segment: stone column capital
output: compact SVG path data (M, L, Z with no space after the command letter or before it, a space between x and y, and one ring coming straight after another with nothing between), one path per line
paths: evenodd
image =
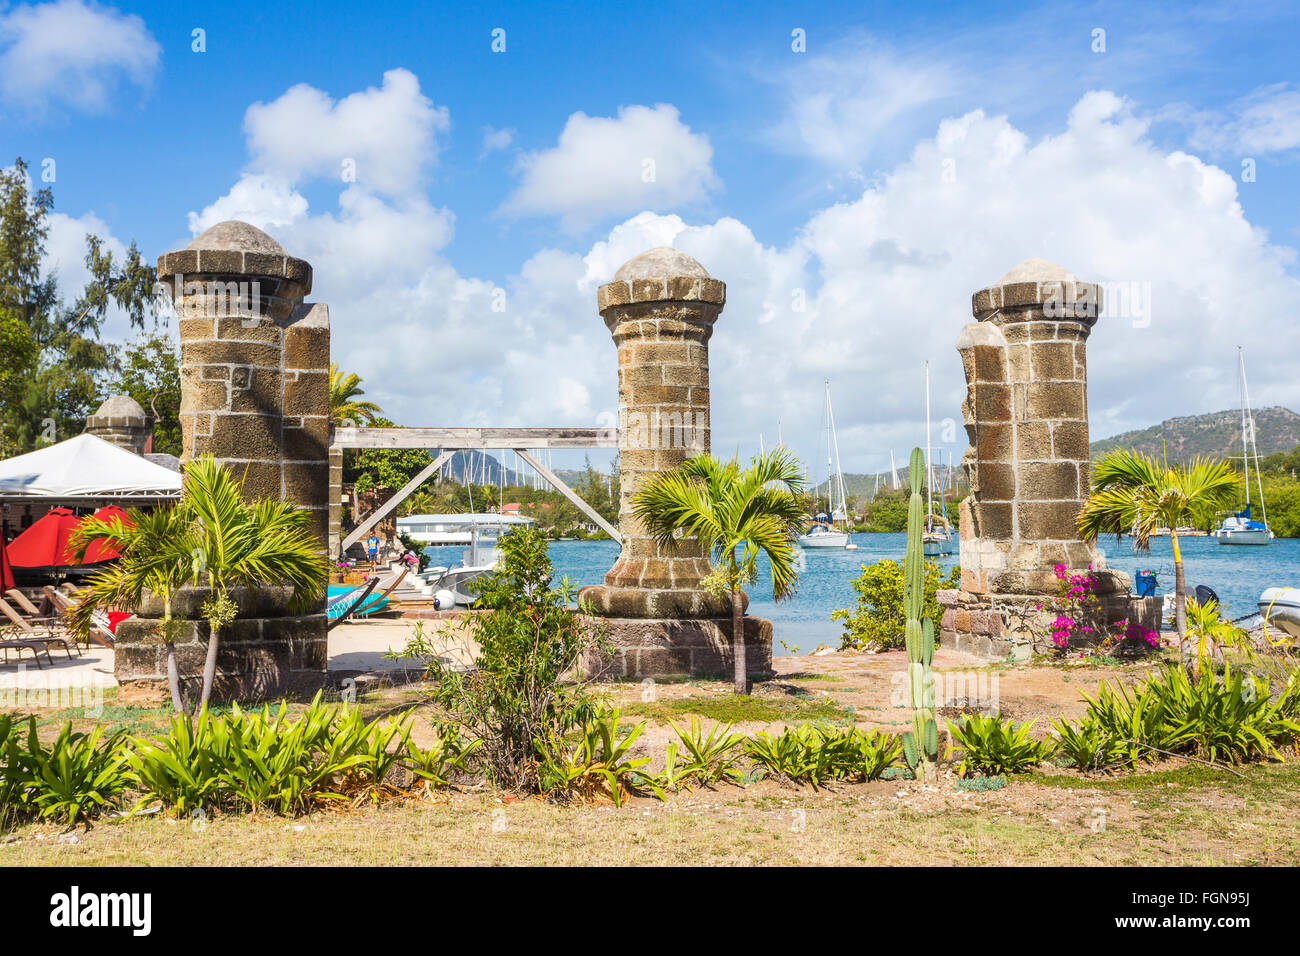
M1030 259L1015 267L994 284L972 294L972 314L979 321L989 321L1002 325L1019 322L1065 320L1083 323L1086 333L1096 321L1103 307L1103 293L1100 285L1081 281L1067 270L1045 259Z

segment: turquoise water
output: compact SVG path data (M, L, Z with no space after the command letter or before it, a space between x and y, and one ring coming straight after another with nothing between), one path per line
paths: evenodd
M805 566L796 596L776 606L771 599L770 580L761 562L759 583L748 589L751 597L750 613L773 619L777 654L787 653L781 642L803 654L823 644L838 648L841 626L828 618L833 610L854 606L855 596L851 583L862 565L884 559L903 560L905 534L852 534L857 551L827 549L803 551ZM1269 547L1220 546L1214 538L1196 537L1180 539L1189 588L1202 583L1215 589L1232 618L1253 613L1259 593L1267 587L1283 585L1300 586L1300 539L1276 539ZM557 571L581 585L600 584L619 551L612 541L577 542L552 542L549 550ZM1175 583L1169 539L1154 539L1149 555L1135 556L1127 539L1117 545L1112 539L1100 543L1109 566L1134 575L1137 570L1156 571L1161 595ZM458 563L462 547L426 549L438 564ZM957 554L938 560L945 569L956 565Z

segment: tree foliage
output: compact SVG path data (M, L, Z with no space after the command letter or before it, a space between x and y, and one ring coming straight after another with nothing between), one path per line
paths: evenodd
M100 328L111 306L122 310L132 327L144 328L148 317L156 319L155 274L133 242L120 262L99 237L87 234L85 264L91 276L75 302L69 306L60 299L56 275L41 272L54 198L49 187L33 190L25 163L19 157L12 168L0 170L0 315L0 338L19 349L3 383L5 403L0 408L0 442L10 449L23 451L82 432L85 418L103 398L104 377L112 362L112 351L100 341ZM27 339L20 337L18 326L25 330Z
M882 560L873 565L861 565L861 574L851 583L858 597L854 609L840 609L831 613L831 620L843 623L840 649L856 649L902 647L906 617L903 600L904 584L903 568L897 561ZM938 634L941 614L936 597L938 590L960 587L960 567L945 573L935 561L924 561L922 617L933 622L934 630Z

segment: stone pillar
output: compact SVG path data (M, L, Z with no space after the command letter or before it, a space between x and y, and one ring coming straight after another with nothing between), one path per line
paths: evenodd
M683 539L675 549L663 549L644 529L631 509L634 495L650 478L710 449L710 408L708 348L715 320L725 305L725 283L712 277L694 258L670 247L655 247L619 267L612 281L598 289L597 305L618 349L620 504L619 529L623 545L603 585L584 588L579 597L609 620L607 632L617 652L612 672L635 677L688 673L725 673L730 655L730 601L702 590L701 583L713 568L701 544ZM746 641L753 674L770 671L771 623L751 618L747 620Z
M232 221L213 226L184 249L161 256L158 266L159 279L171 285L177 311L181 354L181 392L182 462L209 453L242 478L245 497L281 499L312 512L311 527L325 548L328 531L328 394L329 322L327 305L304 305L301 298L311 290L312 272L309 263L288 255L276 241L247 223Z
M344 501L344 495L342 478L343 472L343 448L330 447L328 460L329 470L328 554L332 562L341 556L341 543L343 538L342 525L342 509Z
M695 541L682 541L675 550L665 551L644 529L632 511L632 498L648 479L710 449L709 418L708 344L715 320L725 304L725 283L712 278L694 258L669 247L656 247L620 266L611 282L598 288L597 305L618 349L620 507L618 528L623 539L620 555L600 586L584 592L602 613L622 617L696 617L726 612L727 608L700 588L700 581L711 572L709 558Z
M209 453L241 480L246 500L279 499L310 512L310 527L325 551L328 536L329 436L328 368L330 352L328 307L301 301L311 288L312 272L309 263L288 255L276 241L245 222L228 221L208 229L185 249L165 254L158 262L159 280L170 284L177 311L181 354L181 392L182 462ZM324 613L290 616L273 587L240 597L239 616L219 650L217 688L221 697L242 699L275 695L325 683L327 647ZM144 607L135 624L119 630L114 668L120 684L157 685L160 659L155 613ZM206 625L192 620L176 644L185 646L184 672L206 645ZM201 588L177 597L179 602L198 600Z
M87 418L85 432L98 437L138 455L143 455L147 439L151 431L150 424L141 406L128 395L116 395L108 398L95 413Z
M1042 621L1024 611L1058 590L1057 566L1095 572L1106 623L1129 613L1128 576L1105 569L1103 555L1079 537L1076 520L1089 491L1090 454L1086 388L1086 341L1102 307L1100 286L1078 281L1074 275L1047 260L1033 259L1018 265L994 285L974 293L971 306L976 321L965 326L956 341L969 388L962 409L970 444L963 459L971 491L960 507L961 590L943 592L942 640L959 647L995 656L1027 656L1048 632Z

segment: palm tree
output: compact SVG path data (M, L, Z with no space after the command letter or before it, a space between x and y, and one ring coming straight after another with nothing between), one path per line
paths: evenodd
M131 514L142 523L129 530L123 522L86 521L74 531L80 552L94 538L106 538L122 555L114 565L92 578L72 620L81 632L88 630L91 611L106 605L137 609L145 590L162 589L165 627L170 623L170 598L181 585L209 587L211 593L199 611L209 624L209 638L197 711L208 703L213 686L221 630L235 618L237 607L230 595L231 589L286 585L294 589L290 606L301 611L323 596L328 573L317 541L306 528L307 514L278 499L247 503L241 497L241 484L209 455L187 464L180 501L151 515ZM173 704L182 710L179 676L172 684ZM176 664L169 646L169 681Z
M1217 601L1210 599L1203 604L1195 598L1189 598L1186 607L1188 633L1198 646L1194 672L1199 676L1201 669L1219 648L1230 648L1243 652L1249 659L1254 657L1252 644L1245 630L1222 618Z
M770 561L774 600L780 601L796 592L798 573L793 540L805 512L802 504L803 470L797 458L783 447L753 458L743 471L736 458L722 462L708 454L687 460L675 470L658 475L633 496L634 513L665 552L673 552L680 538L697 539L708 550L715 568L705 587L729 592L731 602L735 694L740 695L750 692L745 653L742 588L757 579L756 560L761 551Z
M361 387L362 379L355 373L342 374L336 362L331 362L329 368L330 418L332 424L338 426L347 423L371 423L383 411L375 403L357 398L365 393Z
M1078 528L1085 541L1094 542L1100 534L1133 534L1136 549L1144 553L1149 551L1151 533L1160 526L1169 528L1175 568L1175 621L1178 635L1180 663L1187 631L1185 576L1178 535L1178 527L1207 523L1215 513L1231 506L1235 501L1238 478L1227 463L1198 457L1186 466L1170 467L1136 451L1119 449L1104 458L1093 467L1091 493L1079 515Z
M163 620L161 631L166 649L168 682L174 708L178 713L184 709L174 642L176 635L171 606L173 595L194 577L193 558L190 543L190 520L183 507L173 506L146 512L131 508L125 521L119 515L106 520L92 517L81 520L70 537L69 545L77 560L82 560L87 548L94 539L106 539L122 556L114 567L92 578L71 616L74 630L86 635L90 629L92 612L100 607L139 608L147 591L160 596L163 602Z

